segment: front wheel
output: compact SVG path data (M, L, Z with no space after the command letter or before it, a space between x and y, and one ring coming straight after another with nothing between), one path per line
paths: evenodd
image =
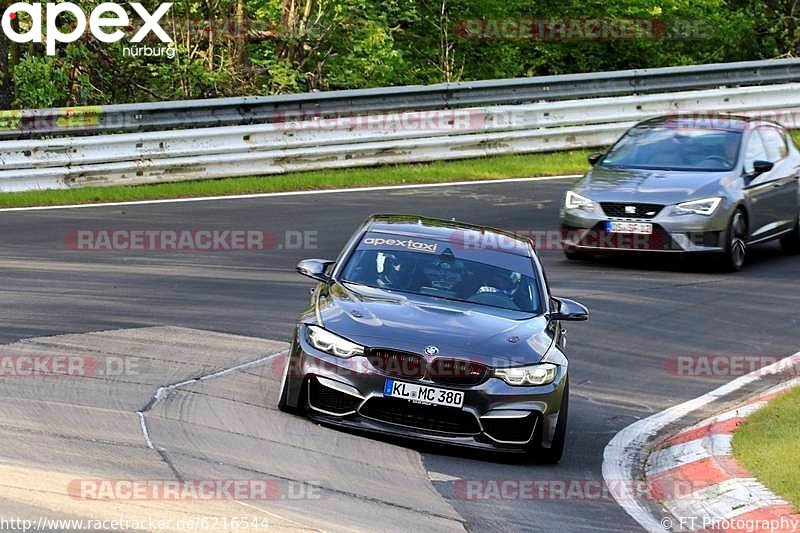
M781 237L780 241L783 252L788 255L795 255L800 254L800 214L799 214L795 223L795 226L792 232Z
M288 405L287 398L287 385L285 381L281 386L280 394L277 406L281 412L295 414L298 410Z
M725 248L720 257L719 262L721 270L729 272L735 272L741 270L745 263L747 252L747 246L746 241L748 234L747 218L742 210L737 209L732 216L728 226Z
M292 363L291 353L287 358L287 361L280 387L279 397L277 405L278 408L281 412L293 414L301 414L301 409L288 405L288 397L289 375ZM302 392L301 397L302 399Z

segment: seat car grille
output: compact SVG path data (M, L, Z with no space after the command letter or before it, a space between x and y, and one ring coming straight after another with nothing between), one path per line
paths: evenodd
M475 435L480 434L480 427L477 420L472 414L457 408L417 404L403 399L382 397L375 397L367 401L360 411L361 415L376 420L425 430L452 434Z
M600 204L607 217L620 218L653 219L665 206L657 204L635 203L613 203L605 202Z
M426 363L424 358L416 354L376 348L368 351L367 358L373 366L382 373L389 376L407 379L420 379L425 376L426 368Z
M435 383L445 385L476 385L486 380L489 376L490 370L487 366L479 363L468 361L449 359L436 359L430 365L428 378Z

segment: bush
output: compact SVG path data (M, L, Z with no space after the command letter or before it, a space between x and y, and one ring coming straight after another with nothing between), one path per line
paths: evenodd
M45 108L56 107L64 104L68 98L70 83L69 77L63 69L58 66L53 58L46 57L28 56L21 61L14 70L14 80L17 90L15 106L19 108Z

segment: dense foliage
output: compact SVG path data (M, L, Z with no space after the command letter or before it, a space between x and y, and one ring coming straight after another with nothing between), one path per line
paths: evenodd
M103 44L88 35L70 45L60 45L56 57L47 57L41 44L16 44L3 39L0 54L5 73L2 107L64 106L254 94L267 94L483 79L756 59L796 54L800 41L796 19L799 6L787 0L291 0L176 0L162 26L175 38L176 57L130 57L129 43ZM543 19L590 19L652 21L651 31L633 37L591 38L572 33L566 38L534 38L489 26L489 20L534 20ZM102 1L78 1L87 12ZM147 40L137 46L162 47L159 41ZM161 1L142 0L152 12ZM29 22L20 17L14 22L24 30Z

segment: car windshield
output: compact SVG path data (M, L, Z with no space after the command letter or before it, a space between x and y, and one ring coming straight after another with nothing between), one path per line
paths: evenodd
M377 233L367 233L351 255L340 276L340 281L354 283L384 290L428 296L535 314L541 313L539 290L532 260L528 257L505 251L469 248L448 242Z
M617 143L601 161L601 166L665 170L710 171L728 171L733 169L738 158L742 133L738 131L660 126L640 126L632 129Z

